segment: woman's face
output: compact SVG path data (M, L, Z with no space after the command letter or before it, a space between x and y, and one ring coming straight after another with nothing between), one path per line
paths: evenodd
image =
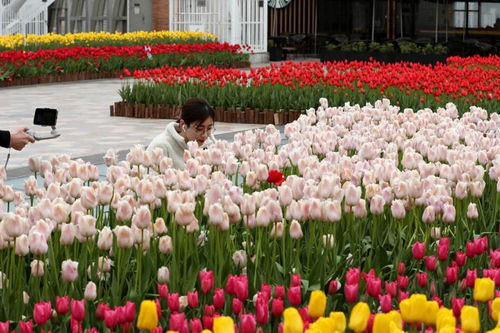
M214 126L214 122L213 118L209 117L204 121L200 123L195 122L190 124L189 126L185 125L184 133L184 137L189 141L196 141L199 146L203 145L208 138L212 133ZM183 124L185 123L181 120Z

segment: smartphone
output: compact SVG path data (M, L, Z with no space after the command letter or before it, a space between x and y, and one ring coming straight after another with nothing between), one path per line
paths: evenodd
M56 109L46 108L36 108L34 118L34 122L33 120L34 125L45 126L54 126L56 125L58 112Z

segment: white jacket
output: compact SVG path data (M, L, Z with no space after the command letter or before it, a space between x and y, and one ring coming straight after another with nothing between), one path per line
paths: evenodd
M183 170L185 167L185 163L183 158L184 152L188 148L187 144L182 136L178 133L177 129L178 123L176 122L172 122L166 125L165 130L154 138L149 145L147 149L149 151L153 150L156 148L161 148L166 156L170 157L172 159L174 168ZM210 136L202 147L206 147L211 142L215 141L213 137L214 136Z

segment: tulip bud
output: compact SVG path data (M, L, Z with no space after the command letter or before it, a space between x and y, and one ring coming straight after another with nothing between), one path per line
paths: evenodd
M24 256L28 254L29 252L29 242L28 237L24 234L16 238L15 245L15 254L19 256Z
M357 284L348 284L344 286L344 290L346 302L351 303L355 303L358 298L358 293L359 285Z
M479 215L476 204L472 203L471 202L468 206L467 211L467 217L474 220L478 219Z
M237 250L239 251L235 251L232 258L235 265L236 266L241 268L246 267L247 263L247 256L245 251L243 250Z
M130 248L134 245L134 236L132 230L127 226L116 226L114 230L115 235L117 240L117 244L119 248L125 249Z
M44 262L40 260L33 260L30 265L31 267L31 275L34 277L40 277L44 275Z
M104 251L108 251L111 249L113 242L113 235L111 229L107 226L106 226L99 232L99 237L97 242L97 246L100 250Z
M292 239L301 239L303 236L302 230L300 224L295 220L294 219L291 223L289 232Z
M88 301L94 301L97 297L97 288L95 283L91 281L89 281L85 289L84 294L84 298Z
M427 270L431 271L432 272L436 270L437 266L436 258L433 256L427 256L429 257L425 257L425 263Z
M59 315L64 315L69 311L69 307L70 301L69 296L59 297L58 295L56 298L56 310Z
M420 260L424 258L425 254L425 243L421 242L415 242L412 249L412 253L414 258L418 260Z
M158 278L158 283L164 284L169 282L169 271L168 267L163 266L158 269L157 280Z

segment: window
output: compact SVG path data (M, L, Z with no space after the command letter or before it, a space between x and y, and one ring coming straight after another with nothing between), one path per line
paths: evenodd
M489 3L483 2L485 3L481 3L480 12L480 24L481 28L486 28L500 30L500 2L487 2Z
M456 28L464 28L466 20L466 14L467 10L465 1L457 1L453 3L452 11L453 9L453 26ZM479 2L468 2L468 28L478 28L479 24Z

